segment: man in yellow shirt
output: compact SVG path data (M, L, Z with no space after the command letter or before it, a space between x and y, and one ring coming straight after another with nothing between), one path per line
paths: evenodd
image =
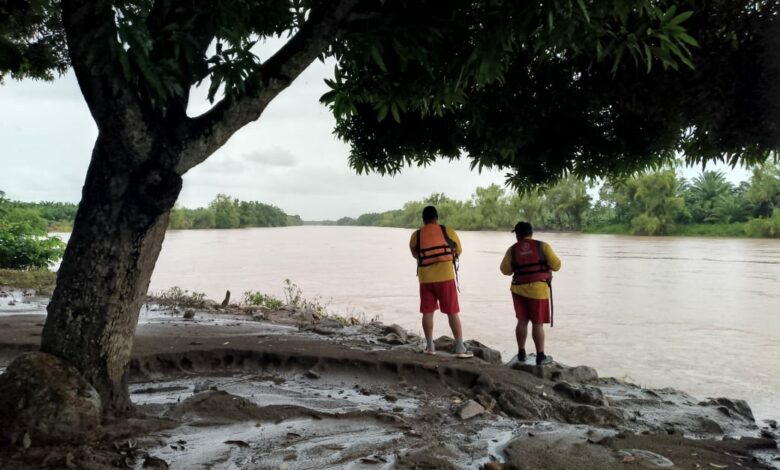
M434 206L426 206L422 213L424 226L412 234L409 245L410 249L418 264L417 274L420 285L420 311L423 316L422 325L426 340L425 354L435 354L435 347L433 341L433 314L438 309L447 314L452 332L455 339L455 355L459 358L473 357L473 353L469 352L463 344L462 328L459 317L459 307L456 281L455 264L462 251L461 241L455 231L438 223L438 214Z
M552 278L552 271L558 271L562 263L549 244L533 239L533 228L529 222L518 222L513 230L518 241L508 249L501 263L500 269L503 274L513 276L511 289L514 307L517 320L516 335L518 346L517 361L526 362L525 346L528 330L528 321L532 323L532 336L536 349L536 364L541 365L551 362L552 358L544 353L545 337L543 325L551 322L550 300L551 294L549 283Z

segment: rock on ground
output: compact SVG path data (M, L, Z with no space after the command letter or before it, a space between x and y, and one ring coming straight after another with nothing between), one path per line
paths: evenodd
M460 419L466 420L479 415L485 413L485 408L474 400L468 400L459 407L456 411L456 413Z
M502 363L501 355L500 352L485 345L475 340L467 340L463 343L469 350L473 352L475 357L484 360L489 363L497 365ZM454 353L455 346L453 338L446 336L441 336L434 341L436 350L450 353Z
M89 442L95 439L101 417L101 401L97 392L78 372L75 368L66 364L55 356L38 352L31 352L19 356L0 377L0 444L28 446Z

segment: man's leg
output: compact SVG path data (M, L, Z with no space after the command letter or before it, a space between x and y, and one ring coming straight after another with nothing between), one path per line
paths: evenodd
M455 280L451 280L437 284L437 294L442 312L447 314L449 323L455 342L454 353L460 357L464 357L469 354L463 342L463 336L462 327L459 315L460 310L458 298L457 286Z
M545 335L542 323L532 323L532 337L536 348L537 356L544 353L545 339Z
M535 301L536 305L535 311L531 319L532 325L532 335L536 350L536 364L540 365L549 363L553 360L545 354L545 340L544 323L550 323L550 315L549 300L545 299Z
M450 314L446 316L448 316L449 324L453 334L453 336L456 340L456 342L459 338L462 342L463 333L462 332L462 326L458 314Z
M422 313L422 324L423 330L426 340L426 351L432 352L436 350L433 343L433 319L434 313L433 312L429 313Z
M463 340L463 336L461 322L458 314L448 314L448 318L450 327L452 331L455 342L455 347L454 352L457 354L466 354L468 351L464 344Z
M526 341L528 333L528 324L529 320L526 318L518 318L516 328L516 337L518 348L518 360L522 361L524 362L526 357L525 346Z

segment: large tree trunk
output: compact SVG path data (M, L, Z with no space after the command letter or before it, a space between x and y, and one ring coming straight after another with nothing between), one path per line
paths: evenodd
M122 415L132 410L127 387L127 369L138 317L165 234L170 211L181 189L181 177L164 164L166 158L141 158L100 135L95 145L74 227L58 274L56 288L49 306L42 338L42 351L56 355L76 367L101 395L105 415Z

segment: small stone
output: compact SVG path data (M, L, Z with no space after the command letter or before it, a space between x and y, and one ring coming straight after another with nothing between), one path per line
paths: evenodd
M330 318L326 318L319 321L319 328L330 329L343 329L344 325L340 322L336 320Z
M767 419L763 421L772 429L777 429L778 425L777 421L772 419Z
M456 414L459 418L463 420L467 420L471 418L482 414L486 412L485 408L474 400L469 400L456 409Z
M382 333L386 335L395 335L401 342L405 343L408 338L408 334L405 329L400 326L396 324L394 324L384 327Z
M193 319L195 315L195 311L192 309L186 309L183 315L184 320L185 319Z
M389 402L395 402L398 400L398 396L395 394L391 392L388 392L384 397L385 400Z
M723 434L723 430L721 426L715 421L711 419L707 418L702 418L700 424L701 424L701 428L704 432L714 434Z
M150 468L160 470L167 470L169 467L168 463L164 460L157 457L151 456L147 456L144 460L142 467L145 468Z
M229 440L224 442L225 444L230 445L234 445L238 447L241 447L246 448L250 446L247 442L240 440Z
M403 339L398 335L394 333L390 333L378 339L386 344L395 345L401 345L405 344L405 339Z
M496 462L488 462L483 465L483 470L500 470L504 467L502 465Z
M583 386L576 387L566 382L559 382L553 386L553 390L562 395L580 403L597 406L607 406L608 404L601 390L597 387Z
M317 372L313 370L309 370L305 374L304 373L305 377L312 379L318 379L321 377L320 373Z

